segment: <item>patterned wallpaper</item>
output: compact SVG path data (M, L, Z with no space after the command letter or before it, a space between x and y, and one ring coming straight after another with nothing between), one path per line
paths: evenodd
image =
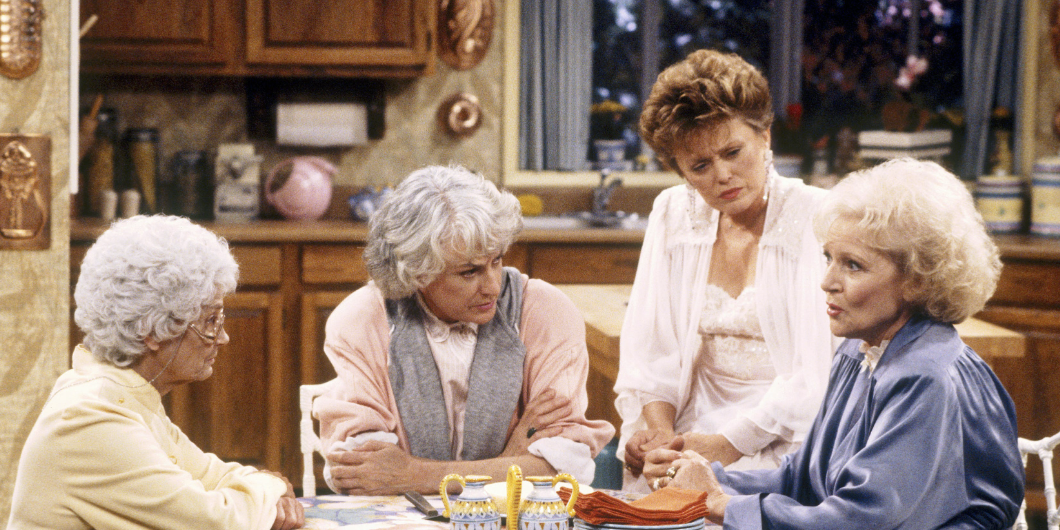
M51 137L51 242L48 250L32 251L0 250L0 343L5 346L0 354L0 513L0 527L5 526L10 509L11 495L21 448L56 377L68 366L69 265L69 195L67 191L68 152L69 50L69 0L43 0L45 15L42 30L43 47L41 64L36 72L18 81L0 76L0 132L43 133Z

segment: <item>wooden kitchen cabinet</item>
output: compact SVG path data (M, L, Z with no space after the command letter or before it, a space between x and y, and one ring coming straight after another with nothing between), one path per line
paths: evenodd
M82 25L91 15L99 18L80 42L82 69L89 72L104 71L148 71L153 73L194 71L217 72L233 67L241 23L240 13L233 3L216 0L140 0L133 2L118 0L82 0L80 11Z
M287 438L290 422L296 420L285 400L274 397L285 395L294 378L288 369L284 352L282 298L278 293L258 292L236 292L225 298L225 327L231 341L223 347L215 362L213 375L207 380L177 387L169 396L169 413L172 420L200 447L225 459L273 470L283 470L285 460L291 460L289 443L272 443ZM271 443L262 443L263 438Z
M1060 365L1060 240L1022 236L1002 236L997 239L1002 248L1003 269L996 292L984 310L976 317L1025 334L1026 338L1026 352L1023 358L999 359L993 368L1015 402L1019 436L1030 439L1039 439L1060 431L1060 380L1055 375ZM1040 465L1035 461L1027 469L1027 499L1029 512L1043 514L1045 510L1044 483ZM1053 461L1054 474L1060 477L1060 462Z
M382 77L412 77L433 73L436 14L435 2L428 0L166 0L139 0L135 3L121 0L84 0L81 4L81 24L94 14L99 19L81 41L82 70L87 73L110 74L180 75Z
M246 0L246 60L249 65L320 67L356 67L366 72L404 69L414 72L428 69L433 59L433 27L435 19L434 1L424 0Z
M531 245L529 249L528 267L524 270L533 278L538 278L555 284L582 283L617 284L633 283L641 247L639 243L543 243Z

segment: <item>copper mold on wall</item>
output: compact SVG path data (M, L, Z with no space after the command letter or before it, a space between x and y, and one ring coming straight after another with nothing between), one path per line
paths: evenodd
M0 73L10 78L19 79L29 76L39 68L42 52L42 22L44 15L42 0L0 0Z
M494 0L440 0L438 21L439 45L439 57L455 70L467 70L477 65L486 55L492 37L496 12Z
M440 105L437 117L440 127L451 135L460 138L470 136L480 127L482 120L482 111L478 98L472 94L464 93L458 93L450 96Z
M21 250L34 250L47 249L50 245L50 231L49 214L51 206L50 150L51 146L50 137L36 134L0 134L0 249Z

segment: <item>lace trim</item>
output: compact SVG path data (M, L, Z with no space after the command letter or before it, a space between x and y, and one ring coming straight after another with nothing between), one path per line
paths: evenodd
M879 361L880 358L885 351L890 341L891 340L883 340L879 346L871 346L866 342L862 342L859 347L859 351L864 354L864 358L861 363L862 371L867 370L871 375Z

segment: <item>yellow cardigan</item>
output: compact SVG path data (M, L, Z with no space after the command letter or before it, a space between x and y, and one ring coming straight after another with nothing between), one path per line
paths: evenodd
M132 370L120 368L98 360L80 345L73 353L73 368L59 377L23 448L15 483L8 529L50 528L55 529L268 529L275 521L277 500L286 492L286 485L279 478L236 463L227 463L195 446L166 416L158 391Z

